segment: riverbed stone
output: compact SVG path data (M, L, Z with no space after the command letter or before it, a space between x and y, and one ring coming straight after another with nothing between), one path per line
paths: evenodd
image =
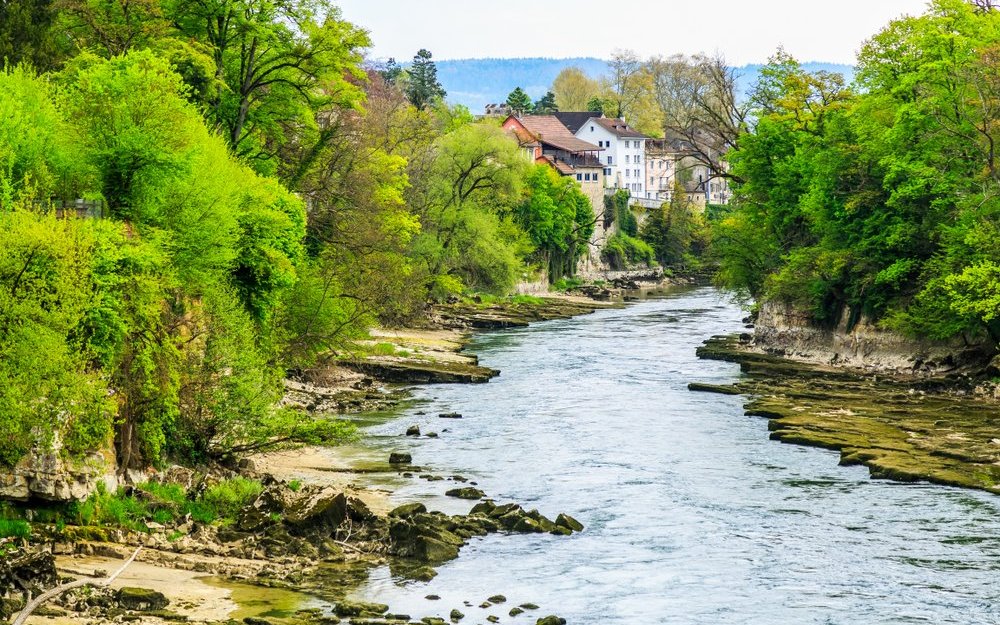
M385 604L368 602L357 601L341 600L334 607L334 613L339 616L345 616L349 617L356 616L380 616L388 612L389 606Z
M150 589L134 587L123 587L117 591L116 598L118 605L123 609L141 612L145 612L162 609L169 605L169 601L163 593Z
M500 618L494 615L490 615L486 617L486 620L490 622L491 623L498 623Z
M420 436L421 432L418 425L412 425L407 428L405 435L409 436Z
M488 599L491 603L496 604L504 603L508 600L503 594L499 594L489 597Z
M525 612L525 610L519 607L514 607L508 612L509 616L514 617L515 617Z
M538 619L536 622L536 625L566 625L567 622L565 618L562 618L554 615L550 615Z
M415 503L403 504L395 508L389 512L389 517L405 518L413 516L416 514L428 512L424 503L416 502Z
M471 486L469 487L465 487L453 489L446 491L445 495L452 497L464 499L472 499L470 500L479 499L485 497L485 493L479 489Z
M411 454L404 452L391 452L389 458L389 464L408 464L412 463L412 458Z
M584 530L584 525L572 517L564 513L560 513L555 520L555 525L577 532Z
M463 414L456 412L448 412L444 413L440 413L438 418L449 419L459 419L463 418Z
M453 622L457 623L465 617L464 613L456 609L452 609L449 615L449 619Z

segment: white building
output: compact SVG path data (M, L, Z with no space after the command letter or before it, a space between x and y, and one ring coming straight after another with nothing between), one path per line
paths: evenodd
M604 168L606 187L627 189L634 198L646 198L646 179L645 144L648 137L629 126L621 119L606 118L589 112L559 112L554 114L577 138L596 145L603 150L600 157Z
M688 200L703 207L708 204L728 204L731 196L727 178L712 170L693 156L690 149L686 149L684 142L659 139L647 140L646 151L647 165L646 169L647 185L646 198L669 202L679 183L686 194Z

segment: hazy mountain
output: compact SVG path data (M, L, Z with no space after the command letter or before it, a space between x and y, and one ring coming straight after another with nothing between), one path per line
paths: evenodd
M480 113L487 103L502 102L515 87L520 86L534 99L541 97L550 87L554 79L563 68L577 66L589 75L596 77L605 74L608 66L604 60L591 57L561 59L545 58L491 58L436 61L438 77L448 94L447 98L450 103L467 105L473 113ZM853 77L853 66L816 62L802 64L809 72L822 70L841 73L849 80ZM748 88L756 82L762 66L758 64L739 67L741 93L745 93Z

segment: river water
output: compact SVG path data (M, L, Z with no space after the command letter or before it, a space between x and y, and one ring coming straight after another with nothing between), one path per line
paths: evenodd
M467 614L464 623L480 623L493 613L504 623L528 623L549 612L565 617L570 624L751 624L1000 623L1000 499L992 495L924 484L903 484L869 480L865 467L837 467L837 453L769 441L766 420L743 416L741 397L688 392L687 382L731 383L740 377L737 365L696 359L695 348L712 335L741 331L741 311L712 289L695 289L577 318L477 336L471 348L483 364L503 372L487 385L437 385L415 389L417 401L370 430L380 451L410 450L416 464L473 479L496 501L518 501L552 518L565 511L585 523L585 531L567 538L547 535L497 535L474 540L429 583L394 579L387 567L375 570L356 596L390 604L391 610L418 617L447 614L455 606ZM449 513L467 512L472 504L442 496L454 483L413 478L394 483L399 503L418 499ZM410 423L441 433L439 439L407 439L400 435ZM510 606L529 601L543 606L536 615L507 616ZM505 594L509 602L486 610L478 607L486 596ZM438 412L462 412L462 420L438 419Z

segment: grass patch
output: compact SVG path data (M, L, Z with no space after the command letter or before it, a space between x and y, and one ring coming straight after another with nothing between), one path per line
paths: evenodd
M69 504L68 515L77 525L122 527L144 532L151 521L165 526L188 514L195 521L208 524L217 522L228 523L234 521L240 510L255 499L263 489L260 482L238 477L222 481L206 489L200 497L192 500L180 485L148 482L137 486L140 496L126 495L123 488L112 494L101 485L86 501Z
M573 277L571 278L561 278L555 282L552 286L553 289L558 292L565 292L579 287L584 284L584 280L578 277Z
M30 524L23 520L7 519L0 519L0 538L7 538L11 537L24 539L28 539L31 535L31 528Z
M288 483L288 487L291 491L295 492L299 492L303 484L300 480L294 479Z

